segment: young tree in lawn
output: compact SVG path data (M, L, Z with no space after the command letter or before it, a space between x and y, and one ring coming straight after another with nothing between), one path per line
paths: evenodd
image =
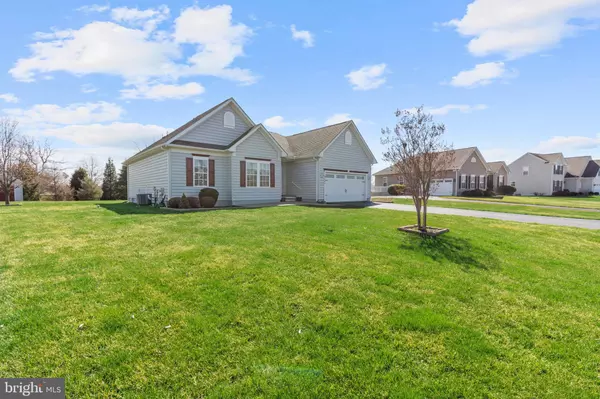
M106 200L112 200L117 199L117 178L116 169L113 162L112 158L109 157L104 170L104 175L102 185L102 189L103 193L101 199Z
M62 201L69 200L73 198L71 190L68 181L69 176L64 170L59 163L53 163L46 170L45 174L47 181L47 191L51 194L54 201Z
M77 198L80 200L96 200L101 198L102 194L102 190L98 185L91 177L88 176L83 179L81 187L77 192Z
M56 162L51 158L55 155L55 150L49 141L39 142L29 137L23 137L22 142L24 155L27 162L22 178L24 194L24 199L29 200L39 200L40 193L46 191L45 184L48 180L45 172Z
M384 160L392 164L395 174L404 179L406 190L410 192L417 212L417 225L419 230L427 232L427 205L431 191L435 190L437 183L433 180L441 178L444 171L448 170L454 159L454 150L442 140L445 130L444 124L438 124L434 122L432 116L425 112L422 106L416 109L396 111L397 123L393 131L388 128L382 129L382 137L381 142L386 148L384 155Z
M79 200L77 192L81 189L83 180L88 177L87 172L83 167L79 167L79 168L75 170L71 176L70 183L70 187L72 191L74 200Z
M18 122L8 118L0 118L0 190L4 195L6 205L10 205L10 197L11 187L22 177L24 168L26 164L26 155L24 150L23 139L18 130Z
M119 174L116 186L116 198L114 199L126 200L127 198L127 166L123 164L122 165Z

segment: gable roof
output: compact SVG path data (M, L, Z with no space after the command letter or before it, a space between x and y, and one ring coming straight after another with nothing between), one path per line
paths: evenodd
M494 161L492 162L488 162L488 169L493 173L497 173L500 169L503 165L504 166L508 173L509 169L507 165L504 161Z
M600 163L597 161L590 160L587 165L582 174L581 177L590 178L596 177L598 174L599 169L600 171Z
M567 166L566 170L567 174L574 177L578 177L582 176L584 171L588 165L588 163L592 160L591 156L581 156L577 157L573 157L565 158L566 163L567 161Z
M561 158L565 159L564 158L563 154L559 152L560 153L539 154L541 153L529 153L545 161L550 162L555 162L561 159Z
M352 121L346 121L340 123L319 128L295 134L291 136L283 136L276 133L271 135L280 143L286 140L289 154L296 158L304 158L317 157Z
M456 170L461 169L466 162L469 157L470 157L475 151L485 165L486 162L482 155L479 151L477 147L466 147L468 148L455 149L448 151L441 152L440 154L446 154L451 151L455 152L454 153L454 158L446 170ZM393 166L391 166L379 171L375 173L374 176L387 175L393 175L397 173L393 170Z

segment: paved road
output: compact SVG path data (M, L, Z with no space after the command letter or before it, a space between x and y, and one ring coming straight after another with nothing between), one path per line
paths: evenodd
M427 213L433 214L437 214L484 218L527 223L534 223L561 226L576 227L596 230L600 230L600 220L594 220L554 217L517 214L496 212L468 210L430 206ZM371 208L415 212L414 205L406 205L387 203L377 203Z

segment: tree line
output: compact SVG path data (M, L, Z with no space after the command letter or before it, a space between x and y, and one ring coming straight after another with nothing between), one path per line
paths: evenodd
M80 161L80 165L70 176L63 162L55 160L56 151L48 141L41 142L33 138L20 134L17 121L7 118L0 118L0 193L4 194L5 204L9 204L11 191L19 181L23 189L23 199L27 201L37 201L44 199L59 201L66 200L93 200L97 199L114 200L127 198L127 168L123 165L118 175L113 161L110 157L103 169L93 156Z

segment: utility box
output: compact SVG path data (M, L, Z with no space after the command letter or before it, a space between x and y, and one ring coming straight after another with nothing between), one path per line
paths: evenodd
M137 201L138 205L150 205L151 203L151 194L137 194Z

